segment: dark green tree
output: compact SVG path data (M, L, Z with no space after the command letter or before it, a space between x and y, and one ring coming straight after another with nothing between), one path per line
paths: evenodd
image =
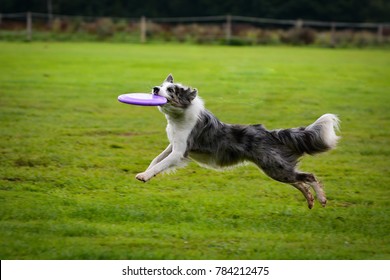
M305 19L331 21L368 22L366 21L390 22L390 0L384 0L271 0L172 0L168 1L154 0L60 0L1 0L0 13L7 13L31 11L43 13L47 13L50 5L54 14L97 16L138 17L143 15L149 17L179 17L220 15L229 14L245 16L274 18L285 19Z

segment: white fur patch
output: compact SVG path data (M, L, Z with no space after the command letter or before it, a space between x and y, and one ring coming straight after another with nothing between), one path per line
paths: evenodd
M306 130L314 129L316 127L320 127L320 136L326 145L330 147L330 148L334 148L336 145L340 137L336 135L336 131L339 130L339 125L340 121L338 117L336 115L327 113L323 115L317 119L314 123L306 127Z

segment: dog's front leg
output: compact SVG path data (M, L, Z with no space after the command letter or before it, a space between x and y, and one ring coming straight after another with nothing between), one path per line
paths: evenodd
M146 182L158 174L169 168L179 165L179 163L183 160L184 156L184 152L179 151L175 151L175 149L173 149L171 153L165 158L153 166L149 168L144 172L137 175L136 178L137 179L141 181Z
M151 178L148 178L147 171L148 171L157 164L166 158L172 151L172 146L170 143L167 148L155 158L154 158L145 172L137 174L136 177L136 179L146 182Z
M155 158L153 160L150 164L146 170L146 171L150 169L158 163L160 162L168 156L172 151L172 146L170 143L167 148L160 154Z

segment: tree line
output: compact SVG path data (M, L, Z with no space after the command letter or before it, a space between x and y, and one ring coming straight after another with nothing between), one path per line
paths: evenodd
M223 15L227 14L256 17L284 19L305 19L325 21L370 22L390 22L390 1L386 0L267 0L173 0L166 1L156 0L44 0L1 0L0 13L7 13L31 11L36 12L69 15L100 16L133 17L178 17Z

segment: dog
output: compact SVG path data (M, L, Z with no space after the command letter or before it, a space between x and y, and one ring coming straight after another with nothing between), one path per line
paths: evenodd
M136 179L146 182L161 172L177 167L183 166L190 159L194 160L202 166L218 169L225 168L249 161L258 166L266 175L279 182L290 184L301 192L307 201L310 210L314 204L314 198L309 188L314 188L317 198L322 206L326 205L327 200L322 186L314 174L297 171L297 165L299 158L306 154L312 155L330 150L336 147L339 137L335 134L339 127L339 118L333 114L324 114L313 123L305 127L271 130L267 130L262 124L250 125L243 125L227 124L220 121L209 111L205 108L204 103L198 95L198 90L175 82L171 73L161 85L153 88L152 94L163 96L169 102L157 108L166 116L167 124L166 132L170 143L166 149L152 161L146 171L136 175Z

